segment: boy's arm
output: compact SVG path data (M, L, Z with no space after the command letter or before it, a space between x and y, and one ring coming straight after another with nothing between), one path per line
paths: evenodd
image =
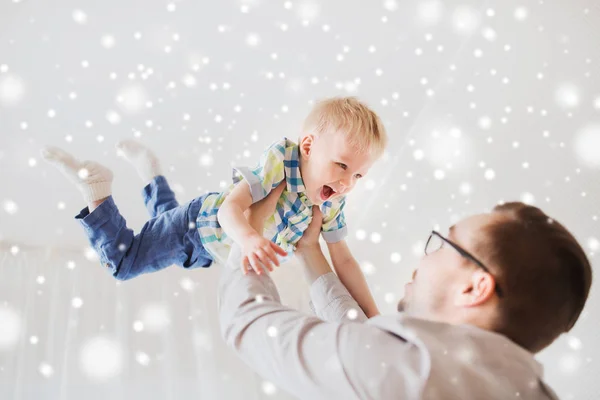
M345 239L334 243L327 243L331 258L334 270L341 281L366 314L368 318L378 315L379 311L373 298L363 274L358 263L352 255L347 245Z
M257 165L252 169L244 167L234 169L234 179L235 187L227 196L220 208L217 217L225 233L235 242L239 244L242 248L244 270L250 263L255 272L261 274L261 262L267 269L272 270L272 264L279 266L278 261L270 241L263 237L262 232L258 232L249 225L244 215L251 205L263 199L277 187L285 179L284 162L287 149L291 144L286 138L270 145L262 155ZM282 195L283 185L278 194Z
M229 237L235 242L239 244L242 249L244 272L248 262L257 274L262 274L261 263L271 271L273 269L272 264L278 266L279 262L275 253L269 240L265 238L250 225L244 214L250 207L253 201L249 186L245 181L241 181L234 188L224 201L219 210L217 215L220 224ZM278 193L281 194L282 186Z
M217 215L219 223L231 239L239 244L243 243L247 238L259 233L252 228L244 214L249 208L252 205L253 201L249 186L245 181L240 181L233 189L225 199L223 203L220 207Z

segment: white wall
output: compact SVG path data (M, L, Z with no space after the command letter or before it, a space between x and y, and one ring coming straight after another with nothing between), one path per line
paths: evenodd
M301 0L289 2L257 0L175 2L175 11L168 11L167 2L129 1L8 1L0 2L0 240L6 250L1 253L0 311L0 398L16 399L141 398L266 398L260 379L241 365L219 341L214 314L215 270L187 272L176 268L117 286L96 262L85 260L86 239L73 217L83 205L79 194L56 170L44 164L37 154L44 143L62 146L82 158L98 160L115 171L114 197L131 226L138 229L147 217L140 198L141 183L133 170L115 155L114 145L119 139L136 137L157 151L182 203L229 180L231 164L252 164L266 145L283 135L295 139L312 100L334 95L357 95L378 110L390 132L389 151L355 190L348 202L349 243L368 275L368 281L382 310L392 312L433 225L444 229L465 215L488 210L501 200L524 200L535 204L573 231L597 268L600 147L599 9L592 1L415 1ZM600 306L596 282L585 312L575 330L541 355L550 383L566 399L596 398L598 393ZM122 348L123 370L103 384L92 383L78 359L86 341L98 335L111 338ZM153 303L165 308L170 320L159 333L137 332L132 328L141 311ZM305 291L293 266L285 294L293 304L304 304ZM144 352L150 360L147 367L136 361L136 352ZM197 284L191 293L181 288L184 277ZM47 378L38 371L47 362L55 373ZM14 341L8 328L15 314L18 328ZM70 304L76 296L84 301L78 310ZM80 24L77 9L87 14L87 23ZM76 260L75 270L66 268L67 260ZM21 249L15 256L9 251L13 245Z

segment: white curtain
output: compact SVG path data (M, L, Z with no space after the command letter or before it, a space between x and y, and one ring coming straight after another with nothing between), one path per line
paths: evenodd
M0 399L7 399L157 399L287 399L291 397L258 376L237 358L221 339L216 312L216 295L219 267L197 270L185 270L176 266L126 282L118 282L95 260L89 260L83 251L51 248L28 248L12 245L1 249L0 257ZM286 303L307 310L307 290L299 269L289 263L274 275Z
M249 400L294 398L257 375L237 358L221 339L216 312L216 296L219 266L199 270L189 270L173 267L126 282L117 282L88 252L77 249L39 248L4 244L0 250L0 399L14 400L121 399L240 399ZM548 382L565 399L595 399L600 394L594 376L600 376L598 347L589 344L597 343L600 321L593 317L599 308L596 283L587 307L574 331L562 337L538 357L544 366ZM273 274L285 304L309 312L307 288L298 265L292 260ZM383 311L392 311L384 304Z

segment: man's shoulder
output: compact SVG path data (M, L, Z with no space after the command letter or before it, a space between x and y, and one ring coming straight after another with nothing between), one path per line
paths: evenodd
M538 399L554 399L552 392L543 381L543 370L532 354L503 335L471 325L455 325L412 317L402 313L393 315L373 317L367 323L401 339L404 345L416 351L420 366L427 370L427 379L423 386L424 391L451 393L457 387L452 378L461 379L463 386L477 387L477 393L471 393L466 397L456 398L477 398L504 399L504 395L535 390ZM502 376L503 380L499 381L497 376Z
M519 346L503 335L471 325L465 324L457 325L414 317L401 312L391 315L384 315L371 318L368 323L418 346L425 348L429 351L443 351L455 348L469 346L472 352L480 351L485 352L493 348L500 348L518 355L520 359L535 361L532 354Z

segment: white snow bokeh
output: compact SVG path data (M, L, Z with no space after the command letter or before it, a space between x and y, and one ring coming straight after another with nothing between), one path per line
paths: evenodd
M49 364L45 362L44 362L40 364L38 369L40 374L44 377L47 378L51 378L54 373L54 368Z
M434 25L440 22L443 12L443 3L438 0L425 0L417 3L417 16L419 22L426 26Z
M114 377L120 374L124 367L123 347L115 340L99 336L90 339L83 344L80 350L80 365L83 372L91 379L98 381L103 381Z
M313 22L319 17L321 9L319 2L311 0L308 0L297 3L295 6L297 17L302 21Z
M579 371L583 363L582 357L578 354L573 353L569 353L561 357L560 363L560 367L561 371L567 375L571 376L576 375Z
M476 9L470 6L462 5L455 8L452 17L453 26L456 31L462 34L471 34L475 32L479 26L481 22L481 17L480 12Z
M14 347L20 339L23 332L23 322L21 316L16 311L9 307L5 306L0 306L0 351L13 349Z
M150 363L150 358L146 353L142 352L137 352L135 357L137 362L141 365L144 366L148 366Z
M580 105L580 101L581 95L580 90L575 84L566 83L558 86L555 92L555 100L559 106L565 109L571 109L575 108Z
M87 23L88 19L87 15L84 11L77 9L72 12L72 17L75 22L82 25Z
M17 204L13 201L9 199L3 201L3 208L6 213L10 215L16 214L19 208Z
M268 381L264 381L261 386L263 391L266 395L271 396L277 393L277 387L272 383Z
M600 12L590 1L480 2L429 0L326 1L308 0L239 0L212 2L120 2L116 8L102 2L34 2L8 0L0 4L0 275L0 397L73 398L225 398L286 399L290 396L273 382L256 377L223 343L216 313L219 269L184 269L174 266L124 282L112 278L116 266L102 262L75 217L86 205L76 187L39 155L43 145L60 146L81 160L97 161L113 170L112 194L129 227L138 233L149 217L140 194L144 184L130 164L117 157L114 145L122 139L137 139L154 150L180 204L230 185L232 167L255 166L266 146L283 136L295 141L301 134L303 119L317 100L333 96L357 96L377 111L389 132L389 147L348 196L345 212L349 230L347 240L384 315L393 312L420 258L430 229L445 229L469 215L488 211L501 202L520 201L539 207L567 227L580 242L595 270L600 249L598 173L600 169L600 88L598 47ZM563 399L591 398L600 367L598 278L594 280L590 299L576 326L539 355L548 381ZM308 294L299 269L287 264L273 274L285 304L308 312ZM269 340L282 340L284 330L274 326L264 332ZM77 170L77 179L93 179L85 168ZM469 362L471 353L461 350L458 357ZM359 311L351 309L346 318L356 319ZM258 295L257 304L271 301ZM39 396L28 390L43 387Z
M471 155L469 140L458 127L450 127L446 129L433 129L424 146L424 151L425 157L431 165L442 168L447 167L460 167L468 164L470 155Z
M169 310L165 304L157 303L145 305L139 312L139 319L143 325L143 329L149 332L156 333L161 332L168 328L171 322Z
M143 110L149 98L148 94L145 88L140 85L134 84L123 87L119 92L117 96L117 104L125 111L131 113L137 113Z
M104 35L103 37L102 35L101 42L102 46L107 49L110 49L114 47L116 43L116 39L111 35Z
M576 135L574 143L574 151L580 162L588 167L596 169L600 168L600 123L596 124L588 125L581 129Z
M24 82L19 76L13 75L0 75L0 104L6 106L14 106L20 103L24 96L26 91Z

